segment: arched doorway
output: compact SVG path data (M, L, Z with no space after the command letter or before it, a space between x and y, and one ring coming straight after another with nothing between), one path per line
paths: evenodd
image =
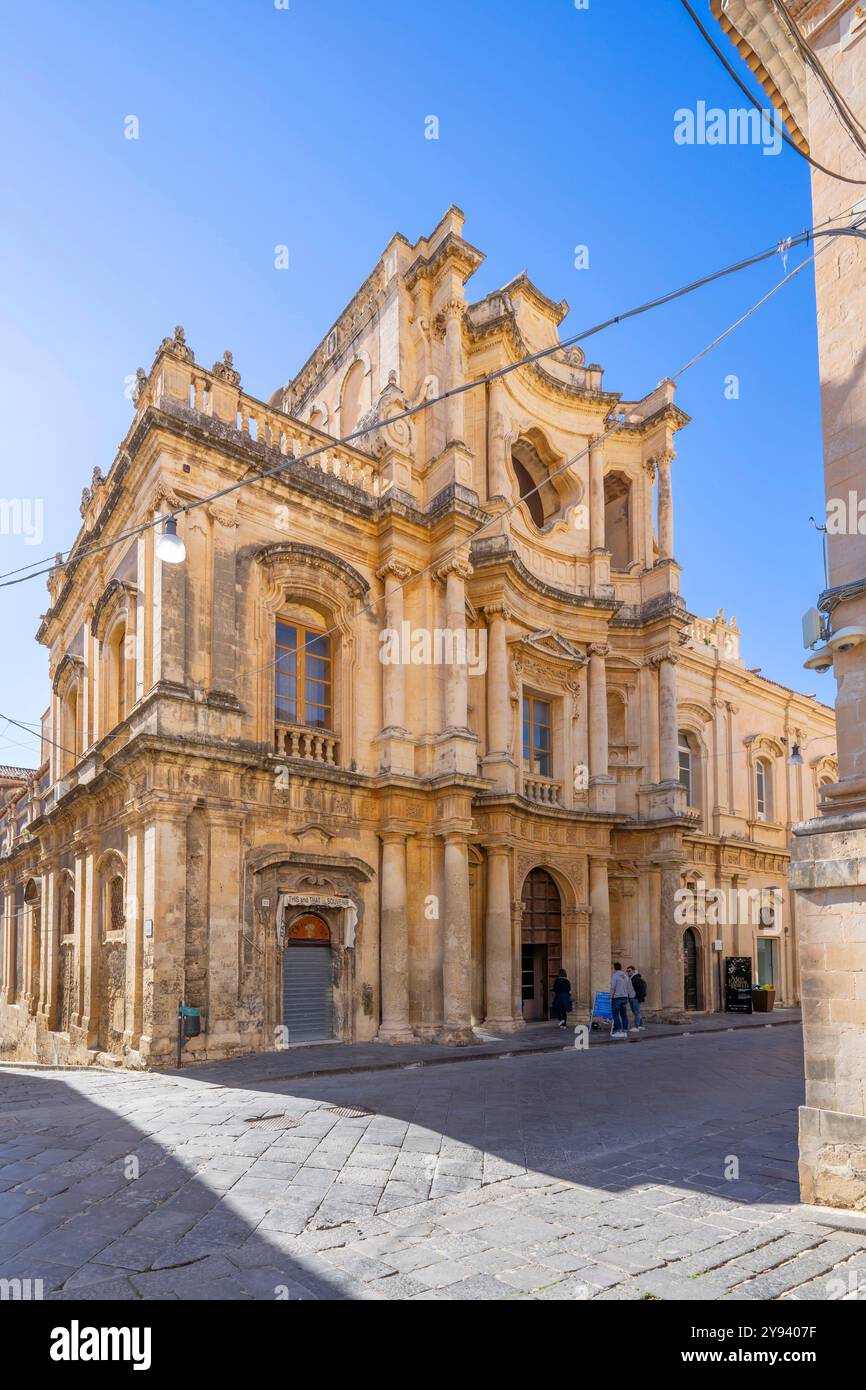
M544 869L536 868L531 871L524 882L522 897L522 919L521 956L523 1017L527 1021L548 1019L554 979L562 964L561 898L553 877Z
M698 1010L700 1006L699 967L699 947L696 932L691 928L686 928L683 939L684 993L684 1006L686 1010Z
M329 1040L334 1037L334 975L330 929L326 921L316 914L305 913L287 923L283 964L283 1023L288 1044Z

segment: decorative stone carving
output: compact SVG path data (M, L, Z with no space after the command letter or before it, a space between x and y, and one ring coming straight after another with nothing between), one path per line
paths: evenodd
M213 375L228 384L239 388L242 378L233 365L233 356L230 350L225 350L222 361L215 362L211 370Z
M161 343L157 353L167 353L182 361L189 363L194 363L194 353L185 341L185 332L183 326L176 325L173 337L165 337Z

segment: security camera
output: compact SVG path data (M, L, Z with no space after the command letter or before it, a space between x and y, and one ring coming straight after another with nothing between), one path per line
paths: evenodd
M859 626L847 626L832 634L829 638L829 646L834 652L847 653L866 641L866 628Z
M833 653L829 645L825 644L817 649L804 663L804 668L821 672L825 672L832 668L833 664Z

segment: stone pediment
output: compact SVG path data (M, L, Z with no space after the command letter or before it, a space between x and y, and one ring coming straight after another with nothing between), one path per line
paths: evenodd
M512 639L511 644L527 654L532 653L557 661L581 665L587 662L587 655L558 633L550 628Z
M333 833L318 823L309 823L292 833L292 838L301 849L320 850L326 848L331 838L333 838Z

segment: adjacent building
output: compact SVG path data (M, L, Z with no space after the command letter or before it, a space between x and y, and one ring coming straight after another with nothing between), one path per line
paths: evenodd
M674 549L674 439L688 421L666 380L643 400L624 401L580 348L558 346L567 304L551 300L524 274L477 301L464 288L484 258L463 236L464 215L452 206L429 237L394 236L370 275L296 375L264 402L245 394L230 353L206 370L178 327L139 376L133 422L106 476L97 469L81 500L82 526L70 558L49 577L50 603L37 635L49 653L50 697L39 777L8 804L3 825L0 1035L5 1056L157 1066L174 1061L179 1002L202 1009L202 1033L187 1044L187 1056L222 1057L320 1039L472 1042L477 1026L502 1033L547 1016L552 976L567 969L584 1019L615 958L641 966L656 1017L721 1007L721 959L742 954L789 1005L800 997L796 915L786 889L792 823L815 814L824 785L836 779L833 712L743 666L734 619L699 619L685 607ZM182 565L159 559L160 518L174 512L186 551ZM420 403L479 380L481 384L407 416ZM717 890L722 910L703 912L704 889Z
M834 670L839 747L839 782L827 789L819 817L796 827L791 877L801 928L807 1104L800 1111L800 1177L805 1201L862 1208L866 1203L866 741L866 374L864 370L866 299L866 251L862 232L815 241L815 266L827 508L829 584L818 600L827 628L808 664ZM866 6L843 0L712 0L714 10L785 120L793 141L824 168L812 170L813 221L817 227L845 228L866 214Z

